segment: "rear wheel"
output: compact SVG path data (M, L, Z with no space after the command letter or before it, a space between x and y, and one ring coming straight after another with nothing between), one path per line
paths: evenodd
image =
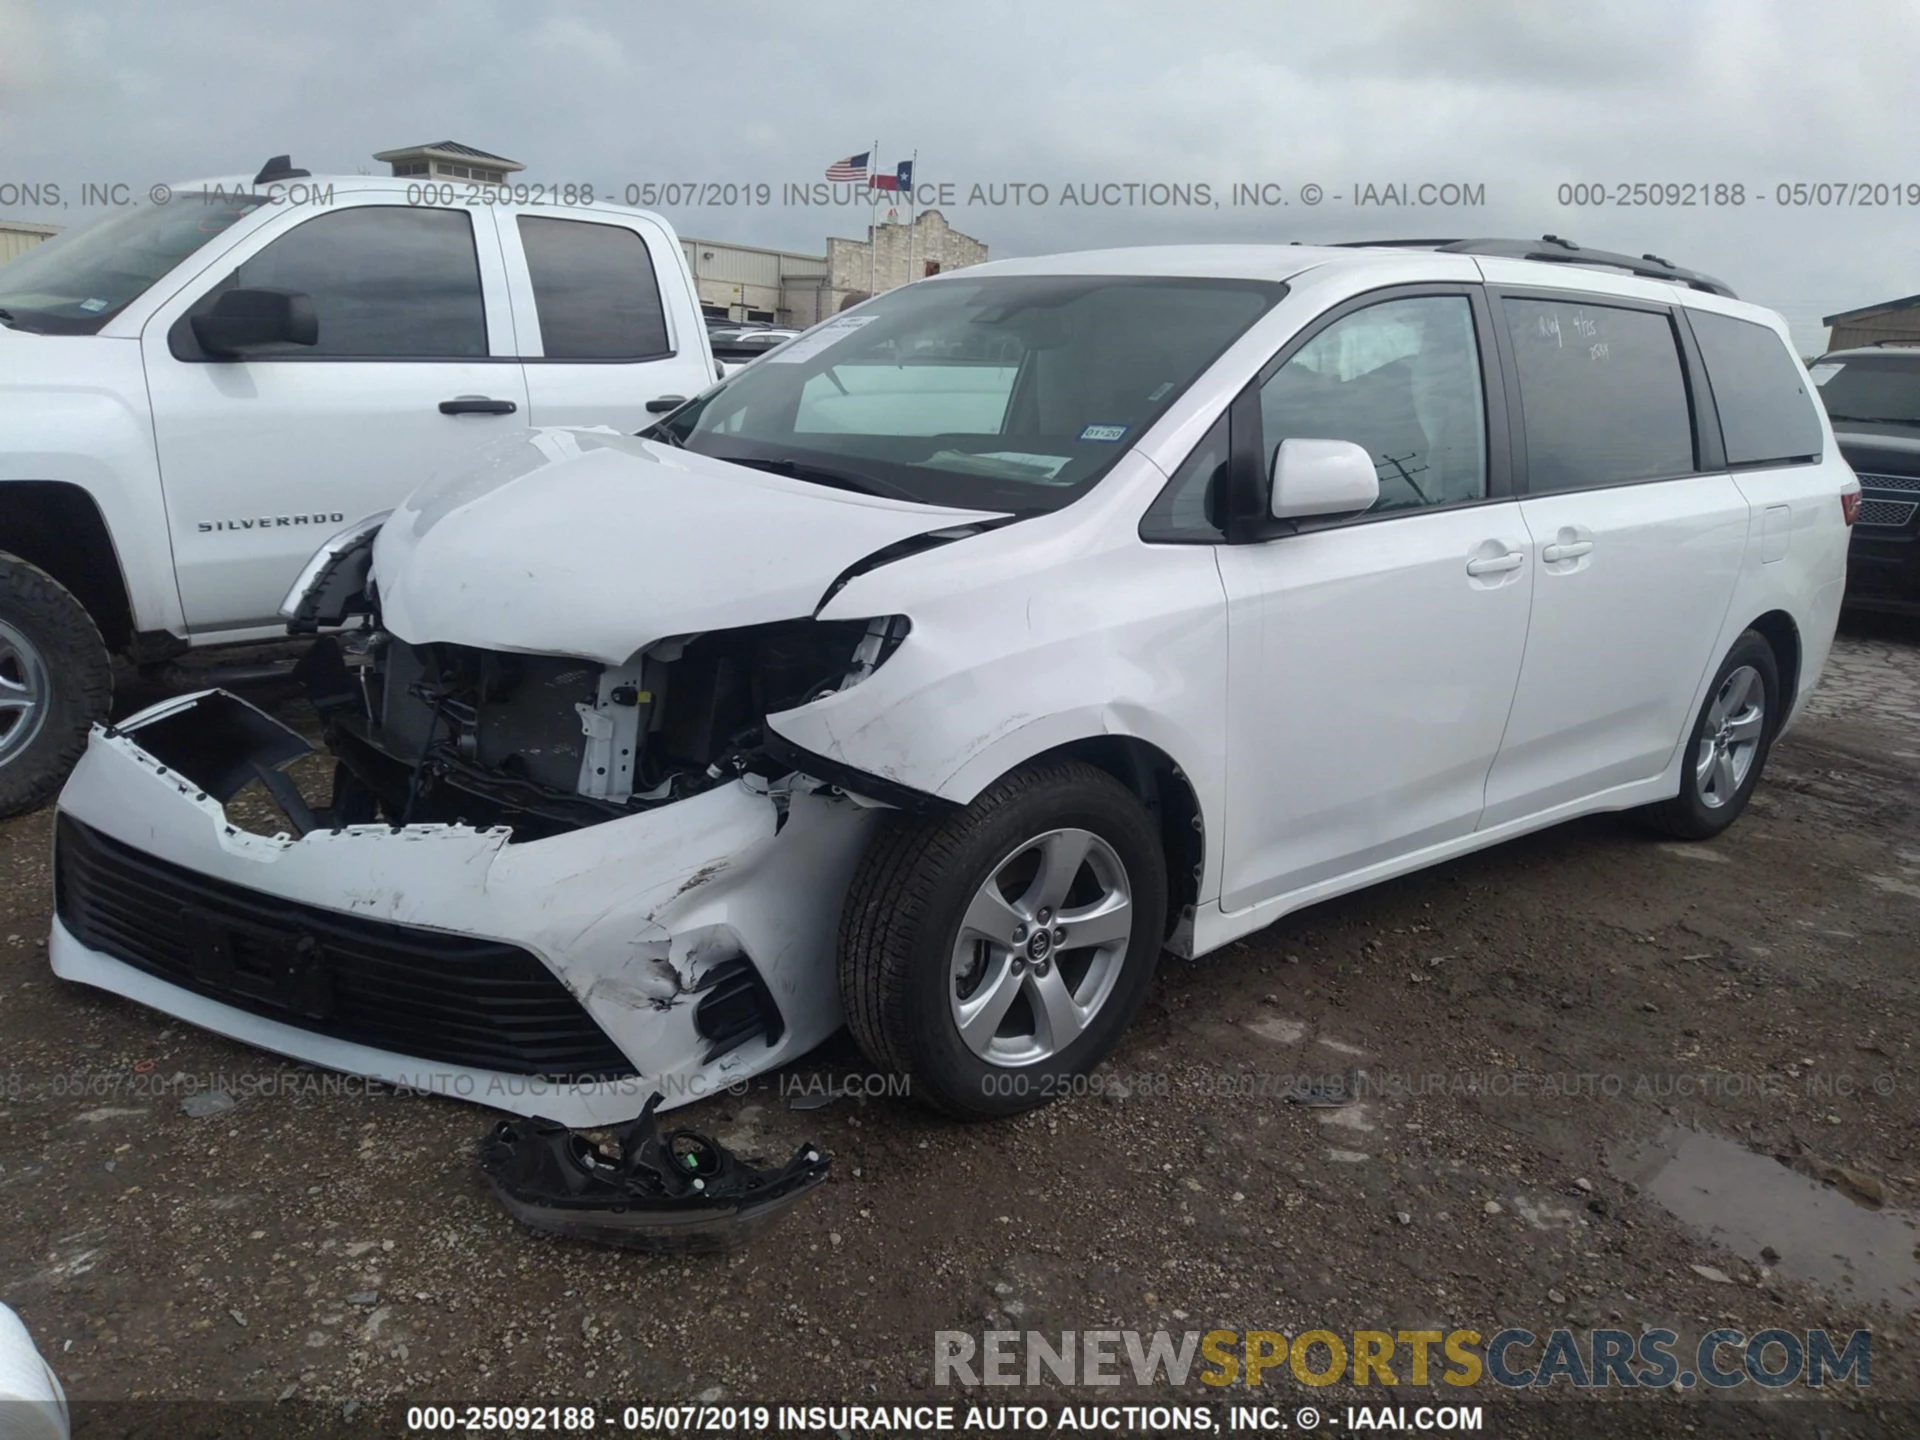
M85 746L90 725L107 717L112 695L111 660L99 633L80 601L44 571L16 557L0 554L0 817L36 809L53 798Z
M1684 839L1707 839L1724 831L1744 811L1763 769L1781 712L1778 665L1770 645L1760 633L1745 631L1719 667L1688 739L1679 795L1644 812L1650 823L1663 832Z
M901 821L877 836L851 886L840 931L840 987L851 1031L869 1058L909 1077L915 1095L939 1110L966 1119L1016 1114L1072 1090L1071 1081L1110 1052L1133 1016L1157 963L1165 923L1166 867L1154 821L1133 794L1105 772L1077 761L1045 762L1000 781L963 810L931 821Z

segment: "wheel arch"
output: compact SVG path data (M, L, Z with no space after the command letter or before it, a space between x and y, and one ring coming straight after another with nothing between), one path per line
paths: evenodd
M92 495L81 486L61 481L11 480L0 483L0 550L40 568L73 594L93 619L110 650L125 650L135 634L132 607L126 580L104 516Z
M1205 819L1197 792L1185 771L1164 749L1134 735L1107 734L1072 740L1025 758L1017 769L1061 758L1077 759L1107 773L1131 791L1153 817L1161 839L1167 874L1167 930L1170 937L1190 928L1193 909L1197 905L1206 859Z

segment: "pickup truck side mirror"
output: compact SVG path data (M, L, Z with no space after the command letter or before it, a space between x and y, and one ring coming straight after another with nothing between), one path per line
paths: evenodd
M190 323L196 340L207 353L222 358L242 358L255 351L276 345L314 345L318 337L317 319L310 297L302 292L274 287L234 288L221 294L209 312L193 316Z
M1271 515L1278 520L1356 514L1371 508L1378 500L1379 486L1375 463L1367 450L1356 443L1346 440L1289 438L1275 448L1271 468Z

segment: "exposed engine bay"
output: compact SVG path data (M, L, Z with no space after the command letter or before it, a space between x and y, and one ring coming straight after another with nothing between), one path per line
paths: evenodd
M332 805L326 815L290 816L297 825L460 823L511 828L515 841L533 840L673 802L747 774L770 782L791 770L766 756L764 717L859 682L883 662L908 632L904 616L864 621L791 620L659 641L625 667L555 656L502 653L443 643L411 645L373 625L317 641L298 671L323 722L329 747L338 761Z

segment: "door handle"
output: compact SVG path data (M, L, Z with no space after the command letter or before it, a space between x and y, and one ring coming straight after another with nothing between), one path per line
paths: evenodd
M686 398L678 395L663 395L647 402L645 408L650 413L661 414L673 411L686 403Z
M1549 544L1543 548L1541 554L1544 562L1553 562L1577 558L1591 552L1593 548L1593 541L1582 540L1573 542Z
M438 408L441 413L449 415L472 414L492 414L499 415L516 413L517 407L515 401L481 396L462 396L440 402Z
M1517 551L1511 551L1499 556L1469 560L1466 567L1468 575L1477 577L1484 575L1508 572L1518 569L1524 562L1524 555Z

